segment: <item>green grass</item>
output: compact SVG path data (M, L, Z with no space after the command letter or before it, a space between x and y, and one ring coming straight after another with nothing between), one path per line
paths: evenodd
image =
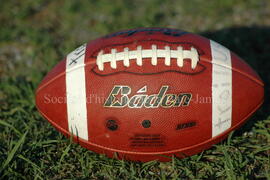
M142 179L270 179L270 72L270 5L269 1L245 0L234 1L230 0L205 2L197 0L189 1L144 1L140 0L132 1L117 0L113 2L109 1L46 1L42 0L0 1L0 141L0 179ZM72 143L52 127L37 111L34 104L34 92L38 84L47 72L68 53L84 42L118 30L139 27L150 27L152 26L169 27L182 29L200 34L221 43L245 59L260 75L265 83L265 102L261 109L239 130L235 131L228 139L197 155L180 160L173 158L171 162L165 163L154 162L142 163L128 162L110 159L82 148L78 145Z

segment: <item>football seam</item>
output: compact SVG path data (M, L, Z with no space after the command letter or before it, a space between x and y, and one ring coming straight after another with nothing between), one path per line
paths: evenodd
M214 63L211 61L204 60L203 58L204 57L200 58L200 62L201 61L212 64L218 65L224 67L228 69L230 69L235 72L237 72L241 74L258 84L263 87L264 87L264 83L257 79L249 75L248 74L238 70L239 69L234 68L230 68L227 66L215 63ZM62 72L57 75L41 86L38 87L36 91L37 92L38 92L42 89L48 85L52 82L64 75L66 74L66 71ZM74 68L69 69L67 72L71 72L82 67L84 67L90 65L95 64L96 67L96 62L91 61L93 62L88 62L82 65L77 66ZM191 75L189 74L184 74L187 75Z
M198 67L199 65L202 69L198 71L189 73L190 72L187 72L179 70L180 71L176 70L170 70L160 71L153 73L142 73L138 72L138 73L130 71L118 71L106 74L102 74L95 71L95 69L97 66L96 64L91 70L95 75L100 76L109 76L118 74L122 73L126 73L138 75L152 75L161 74L169 72L171 72L187 75L196 75L202 73L206 68L205 66L200 63L198 63Z
M38 105L36 105L37 108L44 118L48 120L56 129L60 130L62 134L65 134L69 136L70 137L72 137L78 141L77 143L80 144L80 142L83 142L84 144L88 144L102 149L114 152L126 154L145 155L153 155L170 154L177 153L198 147L202 146L212 141L214 141L222 137L227 137L227 134L232 131L236 129L250 117L263 103L265 101L262 99L258 105L256 105L254 109L249 113L240 121L235 125L232 127L231 127L225 131L221 134L198 144L192 145L191 146L180 149L167 151L159 152L144 152L130 151L118 150L93 143L80 138L74 135L70 134L70 132L64 129L54 122L49 118L39 109Z
M260 80L255 78L256 77L250 76L250 75L235 68L229 67L221 64L213 63L212 61L204 60L203 54L204 55L205 55L204 51L197 46L192 43L188 42L171 42L163 40L142 40L136 42L150 42L148 41L155 42L162 42L170 44L179 44L179 45L183 44L187 44L191 46L192 46L198 50L199 58L200 56L198 64L201 61L212 64L218 65L232 70L233 71L237 72L249 78L250 79L263 87L264 87L264 83ZM84 59L94 58L98 57L93 55L93 54L97 54L100 50L105 48L110 47L120 46L132 44L134 42L126 42L128 43L123 43L113 44L105 46L103 46L95 50L91 55ZM38 87L36 91L37 92L44 88L45 87L49 84L63 75L66 74L66 70L65 71L60 73L46 83L41 86ZM68 71L67 72L71 72L79 68L87 66L92 64L96 64L96 60L94 61L88 62L82 65L77 66L73 68L68 69ZM66 56L64 60L65 62L66 60ZM87 43L86 48L88 45ZM188 75L190 74L185 74ZM87 48L86 49L87 51Z

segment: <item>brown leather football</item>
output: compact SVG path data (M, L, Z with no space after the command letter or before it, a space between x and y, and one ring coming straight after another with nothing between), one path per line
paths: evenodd
M169 161L172 155L182 158L200 152L225 138L233 130L239 127L259 108L263 101L264 92L263 83L257 74L240 58L228 49L213 41L197 35L179 30L163 28L142 28L128 30L115 33L102 37L81 46L69 54L53 68L43 80L36 91L36 104L39 111L54 127L67 136L73 136L74 140L84 147L92 151L105 154L110 157L116 157L122 159L138 161L147 161L152 160Z

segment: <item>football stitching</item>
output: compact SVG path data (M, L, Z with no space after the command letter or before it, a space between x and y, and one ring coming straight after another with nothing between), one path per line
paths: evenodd
M154 66L158 65L157 64L157 58L164 58L164 62L165 66L170 66L171 64L171 59L174 58L176 59L178 68L179 67L183 67L183 63L184 59L190 59L191 61L191 69L195 69L199 60L199 54L197 50L193 47L192 46L190 50L183 50L183 46L179 46L178 45L177 50L171 50L169 46L165 46L165 49L159 49L158 50L157 45L153 44L150 49L142 49L142 46L137 46L137 50L132 50L130 51L128 47L124 47L124 51L118 52L117 52L115 48L111 49L111 53L104 54L103 50L99 51L99 52L96 59L96 63L100 71L104 71L104 63L110 63L110 65L112 69L116 69L117 67L117 61L122 61L125 67L129 67L130 65L130 60L134 60L135 58L137 66L142 66L143 59L147 58L151 58L151 64Z
M187 45L192 46L198 50L199 54L199 55L203 55L205 54L203 50L198 46L190 42L183 42L185 41L181 42L177 41L178 42L174 42L163 40L151 39L149 40L137 40L136 43L139 44L139 43L152 42L153 44L158 43L170 44L175 45ZM118 43L107 45L101 46L101 47L95 50L94 51L90 57L96 57L96 54L103 49L107 48L108 47L125 46L127 46L134 43L134 41L130 42L122 43Z
M177 73L187 75L196 75L202 73L206 68L205 66L200 63L198 63L198 67L199 66L202 68L198 71L194 72L190 73L192 72L187 72L179 70L171 70L161 71L149 73L133 72L122 70L124 71L118 71L110 73L104 74L99 73L95 71L95 68L98 66L94 66L91 70L91 73L92 71L95 75L102 76L107 76L116 75L122 73L132 74L137 75L153 75L166 73L170 72L173 73Z

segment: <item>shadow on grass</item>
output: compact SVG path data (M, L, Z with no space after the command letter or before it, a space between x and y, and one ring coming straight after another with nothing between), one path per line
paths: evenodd
M228 28L217 31L208 32L204 32L200 33L201 35L214 40L218 42L231 50L237 54L245 60L259 75L265 83L265 100L263 105L245 125L239 130L236 132L241 134L246 131L251 129L257 121L265 120L270 114L270 72L269 74L270 68L270 27L260 27L256 26L254 27L242 27Z

